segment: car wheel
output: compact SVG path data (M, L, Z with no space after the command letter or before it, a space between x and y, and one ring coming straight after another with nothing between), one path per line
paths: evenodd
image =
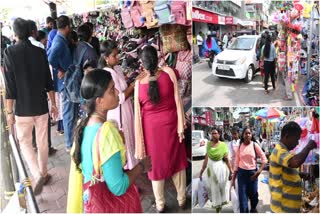
M245 79L244 79L246 83L249 83L253 78L254 73L252 65L251 67L250 65L247 71Z

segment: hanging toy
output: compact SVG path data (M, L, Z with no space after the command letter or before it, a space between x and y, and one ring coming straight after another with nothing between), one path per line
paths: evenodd
M295 87L293 82L291 85L291 90L294 94L295 90Z
M303 4L304 9L302 15L304 18L310 18L310 17L311 13L310 15L313 5L312 3L309 4L305 2Z
M299 11L301 11L305 8L304 7L300 2L301 1L295 1L294 4L294 8Z
M297 9L293 9L290 14L291 21L292 20L293 20L299 17L300 15L299 11Z
M279 20L280 15L278 11L273 17L272 23L273 22L277 24L280 22L280 18Z

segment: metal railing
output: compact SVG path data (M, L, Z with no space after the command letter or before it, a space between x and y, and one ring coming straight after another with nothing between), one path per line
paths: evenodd
M29 209L29 213L40 213L35 197L33 191L30 181L30 179L29 179L20 153L18 149L16 141L13 136L14 135L10 134L9 138L12 151L17 164L18 169L21 180L23 180L25 184L26 195L26 199L28 206L27 206Z
M0 104L1 108L0 117L1 129L0 138L2 142L0 142L1 166L0 171L1 179L0 188L5 194L15 192L14 183L19 182L19 178L24 182L24 186L26 191L27 211L30 213L40 213L33 191L30 179L29 179L17 144L14 136L15 132L14 127L7 126L6 117L6 106L4 102L5 100L5 84L4 80L2 67L1 62L1 53L0 55ZM7 203L8 197L4 196L0 201L1 203L0 209L4 208ZM0 48L1 46L1 29L0 31ZM9 130L11 132L9 138L8 137ZM11 150L10 151L9 144L10 141ZM0 22L0 30L2 26Z

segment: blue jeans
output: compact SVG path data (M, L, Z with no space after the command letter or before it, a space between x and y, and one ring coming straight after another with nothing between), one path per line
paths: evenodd
M248 197L250 200L251 207L250 212L254 211L256 208L259 200L258 199L258 179L254 180L256 181L251 181L250 177L257 171L255 170L246 170L239 168L238 169L237 177L238 179L238 190L240 206L240 212L243 213L249 213L248 202Z
M198 45L199 51L199 57L203 57L203 45Z
M62 98L63 108L63 122L64 134L66 146L67 149L70 149L72 147L73 141L73 134L77 119L79 110L79 103L74 103L68 100L66 95L64 91L63 92Z

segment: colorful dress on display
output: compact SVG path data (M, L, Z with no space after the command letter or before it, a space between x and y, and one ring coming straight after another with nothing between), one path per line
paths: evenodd
M107 67L103 69L110 72L115 83L115 87L119 92L119 106L112 110L108 111L107 120L114 120L118 122L119 127L122 126L122 130L124 134L125 142L127 153L127 163L125 168L131 170L134 166L138 164L138 160L134 156L135 147L134 128L134 120L133 107L130 98L126 99L124 93L128 86L125 79L123 73L120 68L116 67L113 69ZM120 121L121 119L122 117L122 121Z
M177 107L175 99L175 93L174 84L168 73L161 71L161 72L157 80L160 96L160 100L158 104L152 104L148 96L149 84L145 84L139 83L138 87L138 97L141 110L141 115L144 143L146 154L151 157L152 165L152 170L147 173L150 180L163 180L171 177L176 173L187 168L187 161L185 144L179 142L178 129L178 120Z

